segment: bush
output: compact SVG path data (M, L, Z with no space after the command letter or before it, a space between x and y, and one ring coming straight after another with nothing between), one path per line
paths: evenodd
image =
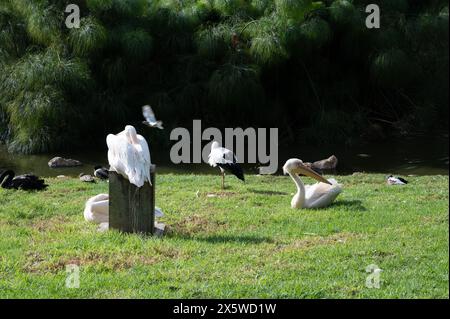
M141 122L140 106L151 102L169 130L171 126L190 125L194 116L216 127L279 125L284 143L307 141L346 143L360 139L374 117L386 123L401 123L401 132L448 130L448 1L382 1L382 30L366 29L364 8L371 1L359 0L312 1L308 0L157 0L73 0L82 7L81 29L67 30L64 24L64 3L56 0L17 1L0 1L0 141L7 143L10 150L30 153L74 147L87 139L103 144L106 133L119 130L126 124ZM387 131L395 134L396 124Z

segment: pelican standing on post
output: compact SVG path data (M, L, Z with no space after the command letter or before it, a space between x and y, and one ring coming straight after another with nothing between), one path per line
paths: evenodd
M333 179L328 180L326 179L316 172L309 168L299 159L294 158L287 161L283 167L283 172L290 175L297 187L297 192L292 199L291 204L291 208L321 208L330 205L342 191L341 186ZM302 174L314 178L320 182L313 185L304 185L298 174Z
M228 171L234 175L239 179L245 182L244 172L241 166L237 162L237 160L233 152L225 148L219 146L219 143L216 141L214 141L211 146L211 151L208 157L208 163L213 167L219 167L221 172L222 178L222 189L226 188L225 187L225 171Z
M144 137L136 133L136 130L133 126L127 125L123 131L116 135L112 134L109 134L106 139L108 147L108 161L110 166L110 170L114 171L126 178L133 184L138 187L142 187L146 181L151 185L150 169L151 163L149 148L147 143Z

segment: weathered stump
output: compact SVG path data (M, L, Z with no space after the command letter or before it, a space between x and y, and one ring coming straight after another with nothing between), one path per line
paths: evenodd
M110 171L109 174L109 228L128 233L133 233L154 234L154 218L155 196L155 174L156 168L153 164L151 167L151 177L152 187L147 181L140 189L132 184L125 178L116 172Z

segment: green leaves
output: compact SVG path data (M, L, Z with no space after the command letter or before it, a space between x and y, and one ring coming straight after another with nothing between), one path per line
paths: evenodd
M277 13L289 19L292 19L298 22L303 20L305 16L313 7L313 2L310 0L275 0L276 7Z
M37 6L30 9L30 14L29 14L26 22L27 24L27 30L31 38L39 44L43 45L48 46L55 42L59 42L61 35L62 17L62 13L58 13L55 8L51 7Z
M379 85L390 88L401 88L408 84L413 79L411 78L421 70L416 69L412 63L410 58L400 49L392 49L381 53L374 59L372 66L372 74Z
M153 42L152 38L145 30L137 28L136 29L124 28L119 31L117 38L120 45L122 51L128 59L132 61L134 60L138 62L142 61L150 57Z
M62 59L57 51L49 50L41 54L30 54L14 65L8 66L9 73L0 86L0 90L3 94L2 99L6 106L6 110L13 128L13 138L9 144L10 150L28 153L47 151L61 146L68 136L58 131L64 127L67 129L76 124L69 121L74 118L69 101L73 98L81 102L87 89L91 84L90 71L84 62L74 59Z
M221 106L230 106L237 108L241 106L245 106L251 108L257 105L254 103L262 97L262 89L259 80L257 71L249 66L227 63L215 71L212 75L208 83L209 95L214 102Z
M103 142L105 134L120 127L126 122L136 122L141 114L135 108L150 101L165 111L161 113L180 125L193 119L191 112L210 120L221 110L221 124L232 125L236 119L232 112L245 110L239 118L240 123L256 126L272 123L274 110L290 129L288 135L295 139L299 130L314 132L315 128L331 127L322 139L344 141L352 135L360 136L362 126L353 123L345 129L339 127L348 118L338 113L358 107L357 123L367 123L372 111L381 116L377 105L385 105L387 95L396 106L396 117L405 118L411 113L424 114L424 107L411 110L412 104L435 108L434 114L448 114L448 8L444 2L414 4L408 0L382 1L382 30L366 29L364 22L366 1L336 0L319 1L303 0L75 0L82 9L80 29L66 29L64 22L64 3L56 0L17 0L0 2L0 121L3 127L0 134L16 150L27 152L41 151L76 142L76 135L81 141L88 133ZM285 116L307 108L313 109L310 116L288 121ZM102 125L92 125L97 117L104 119ZM70 119L82 117L78 124Z
M75 28L71 30L69 37L69 42L75 54L79 56L88 56L98 51L104 47L108 39L108 34L106 29L95 18L89 17L85 17L80 22L80 28Z
M198 51L201 56L211 60L214 60L224 56L227 52L231 43L233 32L229 25L223 24L217 26L206 28L198 32L196 36L196 43Z
M351 24L355 21L356 13L356 9L350 1L346 0L335 0L329 8L331 18L336 24L341 25L346 25Z
M109 11L113 11L117 14L121 16L131 17L138 16L143 13L147 3L147 1L143 0L86 0L87 7L93 12L100 13Z

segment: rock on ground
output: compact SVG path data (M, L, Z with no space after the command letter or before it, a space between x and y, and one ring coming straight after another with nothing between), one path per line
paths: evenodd
M51 168L70 167L74 167L84 165L80 161L72 159L68 159L60 157L54 157L48 162L48 166Z

